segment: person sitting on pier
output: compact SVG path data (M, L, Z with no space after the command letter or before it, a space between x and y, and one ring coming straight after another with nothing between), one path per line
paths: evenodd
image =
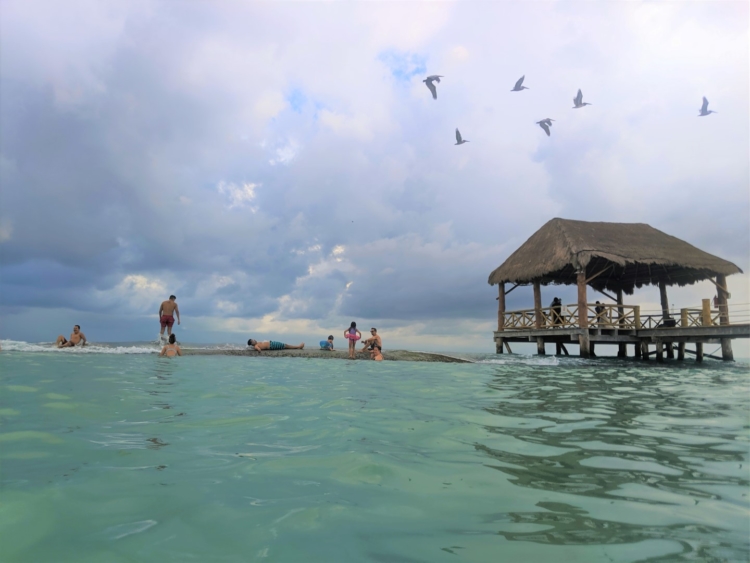
M552 302L550 306L552 319L552 327L562 324L561 311L562 305L561 301L559 297L554 297Z
M595 322L598 324L604 324L606 319L602 318L605 310L605 308L598 300L594 303L596 304L595 311Z
M276 341L259 341L252 339L247 340L247 345L253 348L259 352L266 350L272 350L272 351L288 349L304 349L304 343L297 345L291 345Z

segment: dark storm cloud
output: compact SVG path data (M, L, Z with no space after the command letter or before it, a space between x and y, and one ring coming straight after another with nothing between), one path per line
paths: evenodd
M442 4L423 5L209 4L144 3L92 3L83 12L46 3L46 12L16 4L0 13L3 77L0 83L0 255L2 263L0 302L4 309L65 308L87 314L152 315L160 300L175 291L185 312L220 323L229 317L325 322L347 315L399 324L437 319L493 321L496 289L485 284L489 272L551 217L648 223L748 267L747 55L734 52L748 43L729 8L714 7L711 29L691 32L697 12L665 6L599 6L592 12L562 6ZM721 114L696 120L695 111L705 89L724 75L732 78L710 98ZM427 71L445 75L435 102L421 81ZM682 63L695 49L713 49L715 62ZM573 111L571 99L579 86L595 105ZM533 123L545 117L556 118L550 139ZM524 72L531 90L509 94L513 82ZM676 75L668 82L654 79L670 63ZM508 305L528 306L528 297L513 293ZM472 143L453 146L456 126ZM602 21L616 21L609 32L599 28ZM556 289L544 289L547 302Z

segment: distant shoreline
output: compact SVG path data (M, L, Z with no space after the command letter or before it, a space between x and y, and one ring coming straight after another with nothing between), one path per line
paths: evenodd
M325 351L314 348L298 350L292 349L260 352L250 349L242 350L198 349L182 348L183 355L199 355L203 356L216 355L260 357L291 357L348 360L348 352L344 350ZM383 354L384 360L453 363L474 363L469 360L435 353L409 351L405 350L385 350ZM358 353L357 360L370 361L369 355Z

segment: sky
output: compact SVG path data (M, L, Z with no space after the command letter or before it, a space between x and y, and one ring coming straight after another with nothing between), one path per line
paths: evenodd
M158 332L158 304L175 293L184 321L174 331L185 342L244 342L249 338L315 343L333 333L338 339L353 319L361 328L378 327L388 348L492 352L498 289L487 284L488 274L550 218L645 223L737 264L746 273L729 277L730 304L747 310L750 263L750 119L748 2L266 2L214 1L0 0L0 338L47 342L79 323L90 341L153 340ZM709 281L669 290L674 308L697 306L716 292ZM625 302L658 310L658 290L645 287ZM508 310L534 307L530 286L508 295ZM575 288L551 286L541 291L545 305L555 296L575 303ZM422 81L429 74L443 75L435 101ZM572 101L579 87L590 105L574 111ZM697 118L703 95L717 113ZM554 118L550 138L534 122ZM522 74L528 90L509 92ZM455 146L456 127L470 143Z

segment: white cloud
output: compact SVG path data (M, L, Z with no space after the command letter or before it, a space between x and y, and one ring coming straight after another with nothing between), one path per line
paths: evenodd
M255 191L261 184L249 183L238 184L229 182L221 181L217 186L218 193L226 195L229 201L228 208L230 209L248 207L252 212L256 212L258 208L249 205L256 197Z

